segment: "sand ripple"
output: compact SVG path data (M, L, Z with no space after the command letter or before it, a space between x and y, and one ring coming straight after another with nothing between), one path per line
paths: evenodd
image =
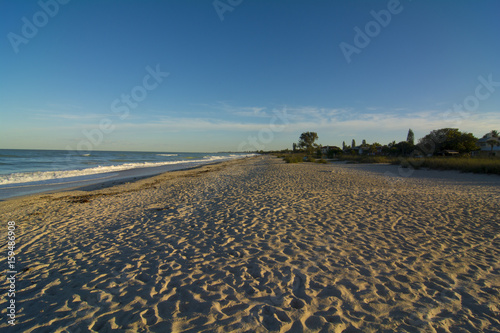
M0 203L0 211L5 220L15 220L18 227L19 270L16 295L18 325L9 328L4 319L0 325L2 329L21 332L101 332L116 331L139 332L295 332L417 331L444 332L480 331L500 332L500 182L498 177L417 170L415 177L393 180L382 175L394 166L286 164L275 158L261 157L216 165L186 172L168 174L135 183L94 192L62 193ZM7 297L2 297L0 307L5 319ZM1 258L0 267L6 267L5 258Z

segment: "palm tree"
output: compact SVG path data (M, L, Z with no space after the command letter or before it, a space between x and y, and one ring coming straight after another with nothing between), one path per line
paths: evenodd
M493 150L494 146L500 146L500 142L499 135L498 131L494 130L492 130L489 134L486 135L489 136L488 140L485 142L491 146L491 154L493 157Z

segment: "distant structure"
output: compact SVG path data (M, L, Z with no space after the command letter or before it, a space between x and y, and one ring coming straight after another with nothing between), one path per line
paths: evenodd
M485 135L480 139L477 142L478 147L479 145L481 155L494 156L500 156L500 140L499 138L494 136L493 132L490 132Z

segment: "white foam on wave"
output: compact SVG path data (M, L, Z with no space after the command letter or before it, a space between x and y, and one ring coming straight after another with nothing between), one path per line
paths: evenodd
M63 179L114 172L139 168L146 168L180 164L203 164L212 161L227 159L227 160L249 156L250 155L224 156L215 156L207 155L201 160L183 160L163 162L157 162L129 163L117 165L105 166L101 166L76 170L56 171L47 171L18 173L14 173L6 175L0 175L0 185L27 183Z
M221 156L211 155L207 155L203 157L206 160L211 160L209 161L216 160L225 159L229 159L232 157L226 156Z
M178 156L178 154L157 154L157 156L172 157Z

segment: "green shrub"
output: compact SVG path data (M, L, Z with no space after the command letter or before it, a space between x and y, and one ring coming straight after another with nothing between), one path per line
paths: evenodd
M303 162L304 155L302 154L291 154L283 157L285 161L285 162L290 163L299 163Z
M415 169L426 168L438 170L458 170L464 172L482 173L491 174L500 174L500 158L476 157L433 157L411 158L380 156L347 156L340 159L351 161L355 163L389 163L393 165L399 165L404 168L411 168Z
M422 167L426 167L431 169L444 170L458 170L464 172L495 174L500 174L500 159L496 158L472 157L474 158L466 157L431 157L423 159Z
M348 154L337 157L340 160L349 161L357 163L383 163L400 164L400 161L396 160L398 159L394 157L384 156L378 156L356 155L346 155Z
M411 158L384 156L377 156L355 155L345 154L337 157L340 160L347 161L351 163L388 163L394 165L400 165L405 168L411 167L415 169L426 168L440 170L458 170L464 172L482 173L491 174L496 174L500 175L500 158L482 157L433 157ZM325 159L316 159L312 156L308 156L304 153L295 153L291 154L282 154L277 156L282 158L288 163L300 163L305 161L309 162L326 163Z

